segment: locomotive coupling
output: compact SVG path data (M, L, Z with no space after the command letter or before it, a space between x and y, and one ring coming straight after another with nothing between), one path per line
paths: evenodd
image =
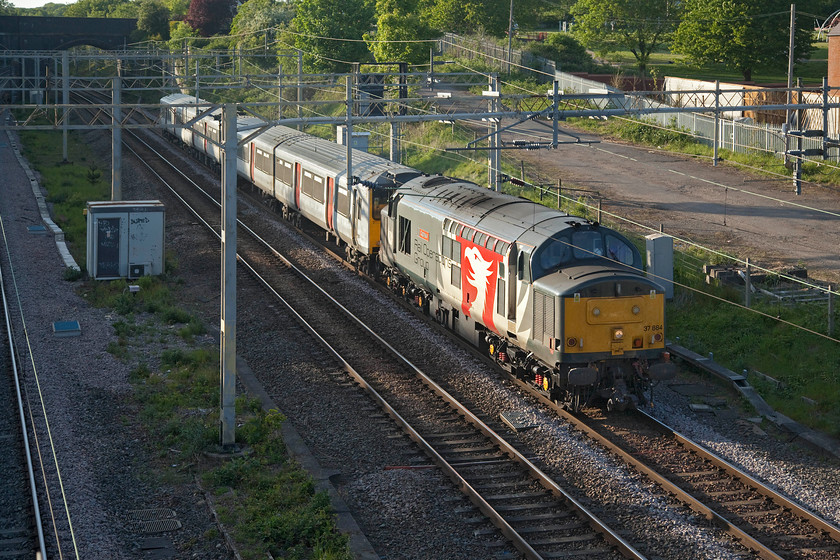
M648 374L651 379L655 381L662 381L671 379L675 377L677 372L677 366L672 362L666 362L662 362L651 365L648 370Z

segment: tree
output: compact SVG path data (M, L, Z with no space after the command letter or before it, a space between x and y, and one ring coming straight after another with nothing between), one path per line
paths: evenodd
M573 31L583 44L604 54L618 50L629 50L635 56L638 68L644 73L651 55L655 50L666 42L678 23L678 13L681 0L578 0L571 10L575 18Z
M70 17L102 18L113 17L119 17L115 15L123 6L129 4L128 0L79 0L72 4L68 5L63 16Z
M526 47L527 51L539 56L555 61L558 69L562 69L567 72L582 71L592 71L596 69L596 65L588 51L571 34L552 34L543 42L533 42Z
M672 46L672 51L688 55L690 61L698 65L710 63L721 63L726 67L741 73L745 81L751 81L753 71L760 67L782 69L787 67L788 61L790 19L789 14L790 2L785 0L686 0L684 17L675 34ZM796 59L807 56L811 51L811 18L797 18L794 53Z
M189 0L164 0L164 5L170 10L170 16L174 19L181 20L185 18L188 13L189 5L190 4Z
M228 32L233 16L236 4L236 0L191 0L187 17L186 22L202 36L206 37L226 33Z
M417 13L417 0L377 0L376 7L377 18L376 23L376 33L365 33L365 39L377 62L407 62L411 64L420 64L428 61L431 42L423 42L424 39L432 39L440 34L421 20Z
M263 45L263 33L256 37L256 33L287 26L295 16L290 3L273 0L249 0L240 6L231 25L231 35L236 35L241 42L254 45L258 44Z
M374 9L372 4L363 0L298 0L295 7L296 11L293 27L296 34L295 46L309 56L306 62L312 70L333 72L346 71L350 62L364 62L370 60L370 53L363 39L365 33L369 31L373 24Z
M13 12L11 3L7 0L0 0L0 15L12 15Z
M168 8L158 0L139 0L137 3L137 31L143 35L143 39L161 40L168 41L170 37L169 22L170 12Z
M504 36L509 26L509 0L420 0L420 11L425 22L434 28L459 33L473 33L481 31L499 37ZM518 12L523 6L532 4L526 0L522 0L513 6Z

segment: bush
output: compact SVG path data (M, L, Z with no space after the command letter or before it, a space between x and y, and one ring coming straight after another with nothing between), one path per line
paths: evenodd
M549 35L545 42L531 42L526 49L530 53L553 61L564 71L581 71L592 72L600 69L583 45L570 35L558 33Z

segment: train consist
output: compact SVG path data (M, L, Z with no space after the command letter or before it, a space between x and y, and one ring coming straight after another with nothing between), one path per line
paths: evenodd
M253 129L238 133L237 173L278 204L285 218L295 221L305 218L335 238L352 264L384 279L389 287L409 298L438 321L491 356L503 368L534 385L542 394L574 411L601 398L609 409L623 409L645 402L645 392L653 382L673 377L676 370L665 350L665 297L662 288L644 275L640 251L619 232L526 200L491 191L466 181L421 172L354 149L349 182L345 147L283 126L273 126L253 136ZM177 94L162 98L161 122L165 132L203 157L219 163L220 118L218 112L203 114L195 97ZM259 123L252 117L238 117L238 129Z

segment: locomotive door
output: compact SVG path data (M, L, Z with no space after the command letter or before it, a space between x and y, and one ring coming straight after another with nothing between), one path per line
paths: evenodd
M512 243L507 256L507 269L508 273L507 286L507 308L508 330L511 332L516 332L517 304L517 271L518 249L516 243Z

